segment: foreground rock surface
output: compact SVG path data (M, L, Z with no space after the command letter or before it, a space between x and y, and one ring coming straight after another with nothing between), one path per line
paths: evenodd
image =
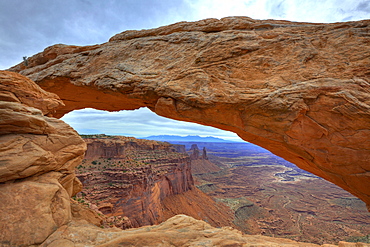
M117 246L161 246L165 247L182 246L252 246L279 247L288 246L314 247L320 245L298 242L281 238L274 238L256 235L244 235L240 232L229 227L219 228L215 228L204 222L185 215L176 215L160 225L144 227L122 231L118 229L103 229L90 225L85 224L82 222L73 222L60 228L43 243L40 247L69 246L79 247L80 246L108 246L112 247ZM369 245L357 243L358 245L343 242L340 246L358 246L360 247ZM328 247L336 245L334 245L322 245Z
M26 77L15 73L0 71L0 198L0 246L28 246L34 244L40 244L59 227L69 222L72 218L70 203L70 197L78 192L81 188L81 184L74 175L75 168L82 160L86 145L76 132L68 125L60 120L45 116L54 112L56 107L64 105L55 94L47 93Z
M265 148L306 170L335 183L355 195L370 205L370 106L370 36L370 20L329 24L295 23L286 21L256 20L245 17L228 17L220 20L210 19L190 23L184 22L149 30L123 32L113 37L106 44L84 47L57 45L49 47L29 59L27 68L22 63L10 69L32 78L43 88L59 95L65 101L65 107L59 109L56 115L60 116L72 110L89 107L111 111L147 107L158 114L166 117L208 125L235 132L242 138Z

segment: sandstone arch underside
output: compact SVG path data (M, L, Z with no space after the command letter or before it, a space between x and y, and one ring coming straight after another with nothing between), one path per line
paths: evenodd
M60 117L69 111L88 107L110 111L125 110L147 107L161 116L208 125L237 133L241 138L265 148L306 170L335 183L358 197L370 206L370 20L354 22L327 24L297 23L285 21L255 20L245 17L230 17L219 20L209 19L190 23L184 22L149 30L123 32L112 37L109 42L99 45L81 47L64 45L54 45L28 59L28 67L22 63L10 69L29 77L44 89L57 94L65 103L64 107L59 108L55 116Z

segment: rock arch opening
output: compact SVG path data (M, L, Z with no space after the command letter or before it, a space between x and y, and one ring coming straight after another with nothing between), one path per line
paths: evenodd
M225 131L215 128L198 124L175 120L159 116L148 109L149 108L144 107L136 110L125 110L113 112L103 111L89 108L70 112L62 117L61 119L70 125L80 134L99 134L114 135L131 136L137 138L143 138L153 136L169 136L171 135L181 137L196 135L200 138L210 136L214 138L220 138L220 141L245 142L234 133L229 131Z
M146 127L136 124L145 121L153 125L148 111L128 116L123 113L105 113L92 110L85 110L71 118L71 113L62 118L78 130L91 132L81 133L88 145L86 155L81 165L77 167L76 173L84 185L83 196L77 195L77 199L87 201L101 212L109 217L108 222L124 229L128 228L160 223L174 214L187 214L202 220L206 220L215 226L233 226L248 234L261 234L271 236L291 237L297 240L319 243L331 241L345 240L342 231L343 227L366 234L370 217L361 201L343 190L307 172L263 149L250 143L219 143L179 140L169 142L185 145L187 151L197 148L197 153L189 151L196 187L216 201L209 201L203 197L201 203L194 198L202 198L202 194L194 190L186 162L171 159L172 154L167 147L146 147L147 143L132 139L115 137L114 134L124 134L130 136L130 120L134 124L139 132ZM212 211L210 207L218 208L219 204L226 205L231 214L227 217L233 221L225 221L226 216L217 211ZM103 122L104 117L123 133L111 132ZM177 170L177 174L161 168L158 164L168 167L178 162L171 170ZM317 228L322 232L328 231L325 237L317 238ZM73 118L92 129L87 130L76 124ZM340 221L332 222L328 219L340 219L344 213L349 217ZM157 128L154 133L163 133L172 134L169 129L163 132ZM94 133L108 133L112 136L100 135ZM161 161L153 156L162 155ZM164 180L158 177L157 173L163 175ZM152 135L152 130L143 136ZM192 134L198 134L197 130L193 130ZM355 219L364 219L363 223ZM93 124L86 119L93 119ZM159 152L164 148L166 153ZM203 154L199 153L203 148ZM214 223L220 219L220 223Z
M236 133L243 139L262 147L306 170L338 185L370 205L370 181L369 177L370 143L370 105L369 101L370 89L368 67L368 44L366 40L369 21L346 23L345 27L341 24L312 24L257 20L244 17L230 17L219 20L211 19L188 23L181 23L149 30L123 32L111 38L109 42L99 45L85 47L62 45L54 45L28 59L28 67L22 63L10 69L27 76L46 90L57 93L66 105L56 111L55 116L59 117L75 109L92 108L111 111L136 109L146 107L161 116L211 126Z
M173 119L202 124L233 132L243 139L262 147L298 166L339 186L356 196L368 204L370 200L370 180L368 175L370 154L369 149L369 109L366 104L360 102L367 102L370 85L365 80L353 80L319 79L291 85L279 89L251 90L247 96L243 93L231 99L226 91L221 98L213 94L211 100L202 95L187 93L183 94L182 90L178 86L157 84L155 80L127 92L114 88L108 83L105 87L93 84L89 86L76 85L68 78L48 78L40 80L39 85L47 90L58 94L65 103L65 107L58 108L56 115L60 117L74 109L91 108L102 109L110 111L137 109L141 107L147 107L158 115ZM235 89L228 93L234 95Z

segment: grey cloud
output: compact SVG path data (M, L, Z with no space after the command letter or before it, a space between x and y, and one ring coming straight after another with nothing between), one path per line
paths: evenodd
M30 56L41 51L48 46L59 43L78 45L86 45L106 42L112 36L117 33L130 29L145 29L167 24L185 19L190 8L181 0L176 1L164 0L159 1L143 0L50 0L34 0L30 1L20 0L10 0L8 1L0 1L0 69L4 69L22 61L22 56Z
M350 21L354 19L354 16L349 16L342 18L342 20L340 21L345 22Z
M366 0L361 2L357 5L356 9L357 11L361 11L365 12L370 13L370 1Z

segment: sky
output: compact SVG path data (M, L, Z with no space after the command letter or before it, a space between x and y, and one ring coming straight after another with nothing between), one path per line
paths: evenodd
M352 21L366 19L370 19L370 0L0 0L0 69L6 69L22 61L22 57L31 56L54 44L85 45L100 44L108 41L111 36L126 30L133 30L148 29L170 24L181 21L195 21L207 18L220 18L230 16L246 16L257 19L284 19L284 20L322 23ZM72 112L61 118L82 134L100 133L111 134L118 134L139 137L163 134L212 136L232 140L239 140L235 134L196 124L176 121L157 116L145 108L138 110L112 113L90 109L86 109Z

